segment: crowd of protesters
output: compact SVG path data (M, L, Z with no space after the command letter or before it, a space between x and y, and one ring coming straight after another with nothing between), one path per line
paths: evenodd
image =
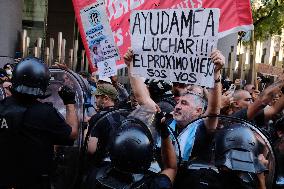
M0 68L0 83L3 88L5 92L6 97L7 96L11 96L11 94L10 89L12 84L11 83L12 73L13 69L13 65L12 65L8 63L4 65L3 68Z
M221 77L221 71L225 61L224 57L219 50L213 51L211 58L215 65L214 80L214 85L212 89L190 84L153 80L145 80L131 75L132 52L130 49L124 57L125 63L128 67L131 89L126 89L124 85L118 82L118 76L99 78L95 75L83 72L79 73L82 77L88 81L88 91L92 96L90 103L95 110L85 116L88 121L88 125L84 132L86 143L87 158L80 182L80 187L87 188L103 188L97 184L109 185L109 188L119 188L123 185L138 183L142 184L144 188L185 188L190 185L194 188L199 188L202 183L199 179L204 179L199 173L189 174L184 169L178 169L177 163L179 158L184 162L190 162L197 159L207 162L211 162L211 145L214 134L218 128L218 115L226 115L242 119L252 123L261 130L275 148L275 152L282 155L284 131L283 111L284 107L284 79L272 82L260 91L261 79L258 79L258 85L248 84L241 86L240 80L232 81ZM265 179L267 160L264 153L253 153L254 163L246 162L248 166L254 166L255 171L238 169L237 177L242 172L253 172L257 177L257 184L245 183L241 180L231 179L228 175L235 174L235 167L221 164L217 167L222 178L226 177L219 186L210 187L212 183L208 182L208 188L266 188ZM143 181L130 178L128 173L142 174L151 167L154 155L149 144L159 146L161 150L158 155L162 158L159 162L160 173ZM5 99L16 94L12 85L14 65L6 64L0 71L1 86L4 91ZM141 129L141 124L150 127L153 116L157 119L154 126L162 138L158 145L153 143L147 133L147 129ZM122 117L118 109L123 109L130 112L125 121ZM173 138L178 138L179 142L180 154L176 151L177 143L172 142ZM242 157L243 147L239 147L238 155ZM110 160L116 169L108 168ZM17 183L12 183L8 188L17 187ZM56 65L63 69L68 69L65 65ZM210 176L223 180L216 176L206 172ZM229 185L233 182L237 183L235 187ZM244 129L237 125L236 130ZM276 160L282 162L281 156ZM102 169L105 174L100 177ZM241 158L239 162L248 160ZM115 183L111 181L118 177ZM246 149L248 153L254 151ZM242 138L241 134L235 137ZM245 129L243 132L250 133ZM110 112L115 112L106 116Z

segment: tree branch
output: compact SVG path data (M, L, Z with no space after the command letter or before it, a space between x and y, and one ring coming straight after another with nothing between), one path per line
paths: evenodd
M272 15L275 10L277 6L278 8L278 2L276 1L272 8L270 10L268 14L267 15L260 18L254 22L254 25L255 27L267 18L272 16Z

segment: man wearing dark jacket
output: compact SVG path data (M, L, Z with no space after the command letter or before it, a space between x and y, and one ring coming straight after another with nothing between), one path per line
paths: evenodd
M63 86L58 93L66 106L66 122L64 119L51 104L42 103L36 99L47 97L46 90L49 84L50 74L47 66L38 59L34 58L26 58L17 65L13 73L12 88L12 96L7 98L0 102L0 147L1 151L0 162L0 188L26 188L33 189L50 188L49 177L53 154L54 145L72 145L78 134L78 121L75 108L75 94L70 88Z

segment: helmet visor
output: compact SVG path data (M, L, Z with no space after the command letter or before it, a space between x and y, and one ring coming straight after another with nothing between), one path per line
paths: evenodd
M266 171L267 171L266 167L260 163L257 157L255 157L253 153L248 151L243 151L235 149L233 149L228 151L221 157L222 158L216 160L216 166L225 166L230 169L236 171L241 171L253 173L260 173Z

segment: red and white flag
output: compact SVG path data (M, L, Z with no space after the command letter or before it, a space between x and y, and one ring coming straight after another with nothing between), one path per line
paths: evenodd
M170 8L219 8L221 12L220 16L219 27L219 39L229 34L234 33L240 31L245 31L252 30L253 28L252 12L251 11L250 0L166 0L105 0L107 12L109 17L110 24L114 35L115 41L119 49L121 57L125 54L127 50L130 46L129 21L131 10L165 9ZM73 0L73 3L77 20L82 38L87 54L89 62L91 62L90 54L85 32L83 27L82 20L80 14L80 10L89 5L98 1L99 0ZM123 66L123 61L117 61L118 67Z

